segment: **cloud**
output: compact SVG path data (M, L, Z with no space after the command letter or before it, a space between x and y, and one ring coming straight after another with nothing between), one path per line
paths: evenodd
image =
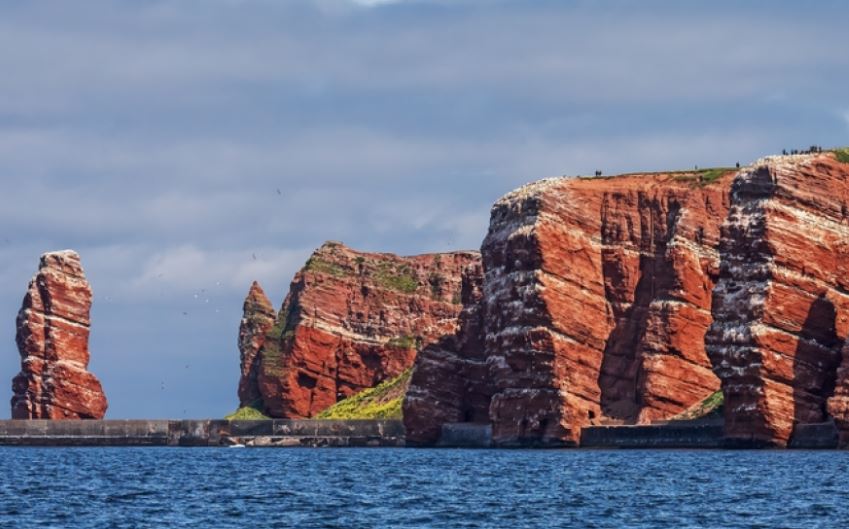
M372 7L389 4L399 3L405 0L350 0L356 4L368 7Z
M831 109L844 108L849 57L832 52L844 44L846 9L839 4L801 12L793 3L772 2L768 11L726 3L611 2L606 4L506 0L404 1L381 10L379 2L344 0L243 1L211 0L199 11L193 3L92 1L83 6L48 0L35 7L10 3L0 5L0 70L11 72L0 85L0 289L0 321L12 322L41 252L69 246L79 250L95 293L95 364L109 390L115 416L170 416L174 401L191 402L188 415L213 415L232 408L236 355L234 338L244 294L252 279L260 279L276 303L282 300L292 276L312 249L327 239L340 239L354 247L407 254L480 246L492 201L520 184L547 176L733 164L796 145L845 143L846 125ZM172 393L159 399L148 394L174 361L202 356L211 379L181 378ZM0 380L8 380L17 368L13 354L0 361ZM6 324L0 338L12 348L14 328Z
M191 245L183 245L155 253L143 262L136 273L121 290L135 298L166 293L170 296L183 296L201 291L227 291L243 295L252 281L265 279L266 284L280 285L290 279L306 260L312 249L258 248L249 253L242 251L210 251Z

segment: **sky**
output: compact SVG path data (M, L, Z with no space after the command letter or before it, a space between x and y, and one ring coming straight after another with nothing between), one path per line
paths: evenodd
M219 418L235 408L239 372L237 338L242 302L252 280L260 281L277 307L281 304L294 273L324 240L340 240L357 249L407 254L478 248L487 228L489 208L498 197L527 182L550 176L734 165L794 147L849 145L849 3L825 0L810 8L794 2L426 0L236 0L37 2L0 2L0 386L8 399L21 362L15 346L15 316L42 252L70 248L79 251L93 292L90 370L101 379L110 404L107 418ZM0 418L10 416L7 401L0 401Z

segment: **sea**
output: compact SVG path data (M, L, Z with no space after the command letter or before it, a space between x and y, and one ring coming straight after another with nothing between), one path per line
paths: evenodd
M360 449L99 448L8 448L0 448L0 528L365 528L836 528L849 524L849 451L572 450Z

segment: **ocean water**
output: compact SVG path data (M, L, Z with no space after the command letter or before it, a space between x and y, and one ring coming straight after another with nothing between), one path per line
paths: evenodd
M90 448L0 448L0 528L288 528L630 528L834 528L849 524L849 452L765 451L673 451L324 449Z

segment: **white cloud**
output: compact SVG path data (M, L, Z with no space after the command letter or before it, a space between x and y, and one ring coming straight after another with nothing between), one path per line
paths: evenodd
M98 303L100 351L122 350L119 363L133 364L135 354L164 354L153 330L172 328L171 354L205 353L218 343L209 371L232 369L234 330L248 282L258 278L277 304L309 252L325 239L340 239L357 248L405 253L478 247L485 232L492 200L525 182L551 175L734 164L796 143L832 145L845 137L849 111L836 118L831 109L844 109L848 56L832 52L846 42L842 19L826 8L788 14L779 7L758 15L758 23L735 3L693 14L690 7L614 1L615 8L564 2L408 0L402 9L367 9L387 2L373 0L209 1L201 11L190 3L92 1L84 7L48 0L37 7L0 5L0 70L10 72L0 86L0 269L0 321L11 322L42 251L71 246L80 251ZM216 287L221 320L182 318L184 299ZM123 402L144 401L150 396L140 391ZM6 324L3 339L11 345L14 329ZM11 368L0 367L0 380L11 377Z
M356 4L361 5L368 7L373 7L388 4L399 3L405 0L350 0Z
M223 291L242 295L246 293L252 281L257 280L267 285L281 286L288 283L296 271L301 267L312 250L308 249L286 249L266 247L250 251L240 250L207 250L194 245L183 245L157 252L146 259L141 265L135 276L128 280L124 292L135 297L145 297L166 292L168 296L180 296L206 291L219 294Z

